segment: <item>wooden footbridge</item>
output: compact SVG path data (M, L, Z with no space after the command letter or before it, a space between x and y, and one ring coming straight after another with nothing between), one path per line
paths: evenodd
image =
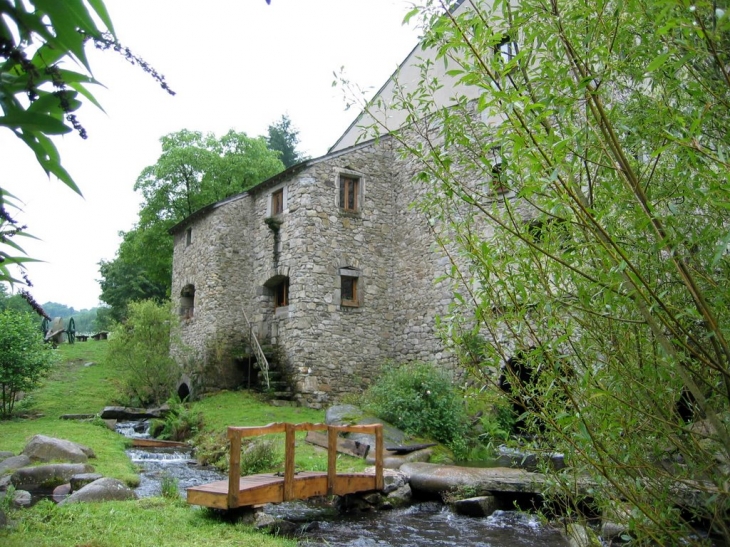
M230 441L229 474L228 480L219 481L187 489L187 500L189 504L221 509L248 507L325 495L343 495L359 492L383 489L383 443L382 424L345 426L305 423L298 424L282 423L273 423L265 426L255 427L228 427L228 437ZM285 465L283 473L256 474L242 477L240 473L240 456L243 437L266 435L285 432ZM336 473L338 434L347 432L375 434L375 473ZM328 463L327 472L295 471L295 436L298 431L327 431L328 441Z

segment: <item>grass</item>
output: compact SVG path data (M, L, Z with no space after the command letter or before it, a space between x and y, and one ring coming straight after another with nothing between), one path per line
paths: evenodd
M295 546L295 542L262 534L244 525L222 521L209 511L190 507L182 501L153 498L136 501L57 506L45 501L29 509L15 511L9 516L18 523L14 529L0 530L0 546L9 547L32 545L39 547L73 546L78 547L136 547L199 546L212 547L234 545L243 546ZM19 453L34 434L41 434L70 440L92 447L98 457L90 462L104 476L115 477L134 487L140 479L124 451L129 441L98 423L60 420L62 414L94 414L118 399L122 374L106 363L106 341L88 342L59 346L60 362L40 389L32 394L33 405L24 416L0 422L0 449ZM207 436L219 438L220 448L227 454L224 434L228 425L248 426L263 425L273 422L324 422L324 412L305 408L272 407L260 396L246 392L222 392L193 403L193 410L203 413ZM296 469L323 471L327 468L327 450L304 443L305 432L296 435ZM365 460L338 455L338 471L359 471L366 467ZM284 435L269 436L279 444L283 455Z
M60 420L62 414L96 414L113 400L118 391L117 373L105 364L106 341L90 341L72 345L64 344L59 347L60 361L41 388L31 394L32 406L26 417L18 417L0 422L0 449L19 453L32 436L38 434L61 438L89 446L95 451L97 458L90 461L98 473L119 479L132 486L137 486L139 479L134 466L124 452L127 441L115 432L91 422ZM83 366L88 363L95 363L90 366Z
M206 510L192 509L183 502L166 500L159 498L149 498L138 501L77 504L57 506L49 502L42 502L28 510L17 511L10 516L20 519L14 531L0 531L0 544L4 547L59 547L63 546L90 547L225 547L232 545L243 547L295 547L295 541L266 535L247 526L222 521Z

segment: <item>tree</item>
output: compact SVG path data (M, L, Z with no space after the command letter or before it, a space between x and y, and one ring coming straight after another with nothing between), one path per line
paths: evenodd
M295 149L300 142L298 137L299 131L292 126L291 121L288 115L284 114L279 121L273 124L269 125L266 141L269 148L280 153L280 158L285 167L288 168L307 159L307 157Z
M83 139L88 135L74 113L82 106L81 98L98 104L86 85L95 82L84 49L86 42L91 40L98 49L113 49L150 74L165 90L172 93L160 74L116 40L111 20L102 0L69 0L62 2L47 0L10 1L2 0L0 6L0 126L9 129L33 151L39 164L49 176L53 175L76 192L81 193L69 173L63 168L58 151L50 137L76 131ZM19 225L10 212L17 209L17 199L0 188L0 281L22 282L13 275L8 267L14 265L21 267L31 260L14 239L27 235L27 227ZM80 66L83 72L76 72L65 67L66 63Z
M55 360L55 356L52 352L50 346L45 345L40 331L34 321L33 314L15 312L14 310L6 310L0 313L0 418L8 418L14 411L17 393L31 391L37 387L39 383L49 372Z
M394 108L405 110L409 124L395 134L403 153L419 162L420 205L452 261L453 282L460 288L453 314L443 320L458 342L478 335L485 339L485 364L498 365L516 356L540 375L528 385L512 378L514 398L528 402L528 426L535 436L532 448L565 451L571 472L553 473L552 500L574 508L582 500L571 478L587 474L594 478L593 507L609 512L627 501L633 506L627 523L635 538L660 544L693 543L692 523L699 520L730 541L728 475L730 452L730 293L729 220L730 158L730 20L714 2L670 3L653 0L582 2L551 0L521 0L518 4L468 2L469 9L454 13L442 2L427 2L407 16L422 16L427 46L435 48L450 77L478 93L475 102L458 95L452 107L440 107L435 98L445 83L432 76L433 63L424 60L419 85L397 87ZM470 371L483 385L497 383L487 367L476 365Z
M167 305L155 303L149 300L129 303L129 315L123 326L115 330L115 336L109 341L107 359L118 370L125 371L124 389L130 403L137 405L160 404L167 400L174 392L180 373L179 367L170 356L170 326L174 319Z
M158 301L169 295L171 285L173 244L167 230L201 208L243 191L283 170L283 166L275 153L267 148L263 138L250 138L244 133L230 132L219 139L212 134L183 130L162 137L162 153L157 162L143 170L135 185L135 190L142 193L144 200L140 210L138 222L134 229L122 234L123 240L113 261L100 263L102 293L100 298L112 307L112 314L117 321L124 317L126 304L132 300L151 299Z
M157 284L150 280L140 266L130 261L125 261L120 252L114 261L100 261L100 273L102 277L99 281L101 288L101 294L100 298L110 306L108 314L113 321L122 322L127 314L127 306L131 302L149 299L158 302L163 302L168 296L167 285Z

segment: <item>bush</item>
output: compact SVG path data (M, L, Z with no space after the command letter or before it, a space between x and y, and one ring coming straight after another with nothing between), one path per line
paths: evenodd
M387 368L375 384L370 387L364 395L364 408L370 412L410 434L426 436L449 446L458 458L464 457L468 449L466 439L468 431L468 422L464 406L449 376L428 363L415 362Z
M18 392L26 392L36 388L40 382L49 372L56 359L51 347L44 344L43 337L32 315L7 309L0 314L0 418L8 418L13 412Z
M248 475L268 471L280 465L282 458L279 450L275 442L269 439L258 439L249 443L244 449L241 455L241 471L242 475Z
M153 421L151 427L151 433L154 437L167 440L180 441L185 441L196 435L203 428L203 416L201 412L191 410L176 396L166 401L170 408L169 412L164 419Z
M113 337L108 342L108 360L116 369L126 371L123 388L129 404L139 405L159 404L168 399L173 392L180 376L180 368L170 356L170 329L172 317L167 305L160 304L150 301L129 303L129 316L125 323L115 329Z

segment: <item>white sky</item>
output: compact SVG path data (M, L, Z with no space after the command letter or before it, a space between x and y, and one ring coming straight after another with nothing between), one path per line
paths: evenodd
M357 115L355 110L345 111L342 89L332 87L333 73L344 66L350 81L377 90L417 43L417 30L400 25L412 2L405 0L271 0L271 6L263 0L106 0L119 40L161 72L178 95L170 97L146 74L112 52L88 51L95 78L105 85L92 90L106 112L101 112L88 102L76 113L90 135L86 142L74 133L55 139L64 165L83 191L83 199L56 179L49 180L25 145L7 131L0 132L0 184L23 201L25 211L17 216L40 241L22 241L28 254L45 262L29 265L27 269L34 286L30 291L38 302L54 301L81 309L99 305L98 261L113 259L120 241L118 231L130 229L136 220L140 199L131 189L143 168L154 163L160 154L159 137L184 128L222 135L232 128L252 136L265 135L268 126L286 112L300 131L300 149L313 157L324 154Z

